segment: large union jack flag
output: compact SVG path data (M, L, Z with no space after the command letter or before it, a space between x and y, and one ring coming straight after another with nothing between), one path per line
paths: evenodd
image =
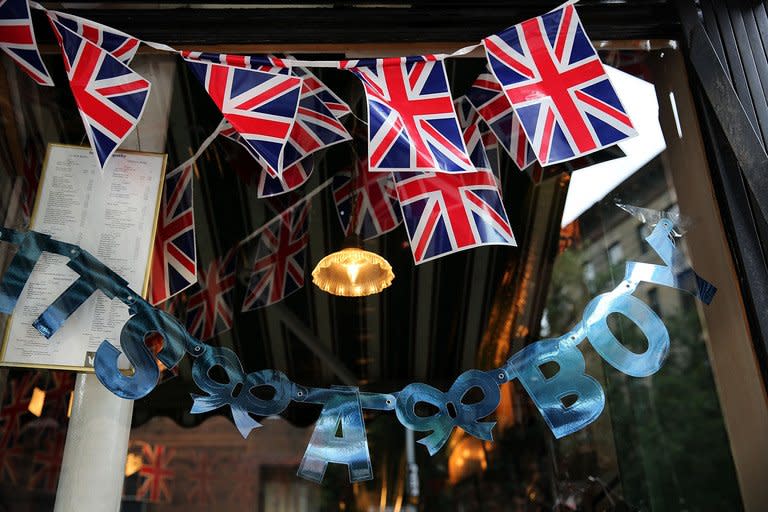
M455 172L471 172L473 167L465 148L450 94L443 61L429 59L425 57L379 59L372 61L344 61L341 66L354 72L363 82L368 102L368 112L369 170L373 172L408 171Z
M349 235L354 232L364 239L370 239L391 231L401 224L402 219L395 188L394 180L391 173L369 173L367 169L367 160L363 159L356 163L357 168L355 172L343 171L334 175L332 186L338 217L345 234Z
M207 340L222 332L231 329L233 323L232 302L232 291L235 285L236 255L236 248L232 248L223 258L215 259L209 266L207 272L200 269L197 286L197 290L191 295L187 304L186 321L186 327L191 334L202 340Z
M301 86L301 78L267 73L250 69L187 59L185 60L203 85L224 116L243 139L267 164L279 176L284 169L285 147L297 113Z
M491 73L487 71L478 76L466 95L468 101L490 128L502 147L510 156L519 169L523 170L536 159L533 149L529 143L521 124L499 83Z
M469 173L452 174L442 173L395 173L396 187L415 262L419 264L448 254L483 245L502 245L515 246L516 242L504 208L495 177L488 171L476 171Z
M193 204L193 163L173 170L166 175L163 189L152 258L150 280L150 298L153 305L160 304L185 289L191 286L197 281L196 270L196 251Z
M298 188L308 180L314 168L314 161L310 159L304 159L284 169L282 175L278 177L265 161L247 144L236 130L225 119L219 127L219 134L241 145L258 163L262 169L259 177L257 189L257 197L262 198L276 196Z
M305 271L305 251L308 241L309 201L303 201L297 205L283 212L271 222L259 237L254 264L242 310L247 311L265 307L280 301L303 287Z
M169 467L175 455L175 450L169 449L163 445L157 444L153 446L147 443L142 443L142 466L138 473L142 481L136 492L135 499L139 501L146 501L154 503L168 503L172 501L172 493L168 484L175 476L175 471Z
M126 65L130 63L140 46L140 40L130 35L99 23L66 13L55 11L48 11L48 15L62 25L106 51Z
M569 4L538 17L528 20L483 40L491 70L501 84L518 117L541 165L549 165L589 153L635 135L635 131L627 114L613 88L594 48L586 35L573 5Z
M27 0L0 0L0 48L5 52L39 85L53 86L54 84L45 66L39 53L34 33L29 6Z
M54 19L50 18L51 23L62 51L71 89L85 126L86 132L102 169L106 166L108 159L136 126L143 112L151 87L150 83L107 52L71 30Z

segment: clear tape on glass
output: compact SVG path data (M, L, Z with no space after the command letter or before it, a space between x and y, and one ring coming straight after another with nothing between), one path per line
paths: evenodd
M633 295L641 281L676 288L709 305L717 289L693 271L680 248L674 243L674 221L661 217L646 240L664 264L627 262L624 280L612 291L595 297L585 308L583 317L573 329L560 337L537 341L511 356L502 368L486 371L471 369L460 375L446 393L424 383L412 383L396 393L367 393L352 387L313 388L296 384L280 371L266 369L246 374L237 355L230 349L206 345L189 334L177 319L153 307L130 288L123 279L84 250L37 232L20 233L9 229L0 229L0 240L19 246L0 284L0 312L11 313L42 252L49 252L70 258L67 265L80 276L33 322L36 328L48 338L97 290L126 304L131 316L121 330L119 348L105 339L95 355L95 372L101 383L121 398L136 399L145 396L158 384L159 372L156 359L172 369L186 353L194 358L191 375L203 394L193 394L192 413L205 413L228 405L235 423L243 437L262 425L254 418L280 414L293 401L324 405L299 469L299 476L321 482L328 463L347 464L351 482L373 478L362 409L394 411L404 427L429 434L420 441L432 455L443 446L456 426L477 438L491 441L494 421L479 421L496 411L500 398L499 385L519 379L555 436L559 438L584 428L600 416L605 404L605 394L599 383L586 373L585 359L578 347L586 338L605 361L628 375L639 377L651 375L660 369L669 350L670 338L662 320L648 305ZM631 351L609 330L607 316L621 314L637 325L647 339L648 347L642 354ZM121 371L116 362L122 351L134 369L130 375ZM162 349L156 354L145 344L148 338L157 335L162 338ZM416 412L419 403L429 404L438 411L426 418ZM475 388L483 395L481 400L470 404L468 393ZM556 374L545 377L543 367L549 363L556 363ZM259 388L271 388L270 399L260 398ZM215 376L214 368L219 368L227 375L226 381Z

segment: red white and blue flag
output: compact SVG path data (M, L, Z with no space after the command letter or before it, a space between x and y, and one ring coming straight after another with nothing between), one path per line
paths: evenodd
M201 61L222 64L235 67L251 69L274 74L289 74L289 68L285 66L280 58L268 55L248 56L244 55L224 54L205 52L182 50L180 53L183 58L195 61Z
M165 178L152 256L150 280L150 303L157 305L166 301L178 293L193 285L197 280L196 250L193 203L193 163L178 168L168 173Z
M519 169L523 170L536 160L536 156L514 111L501 86L491 72L487 71L480 74L467 92L466 97L468 101L492 131L501 145L510 156Z
M344 61L341 66L356 74L363 83L368 102L369 172L414 171L457 173L473 171L473 166L466 151L451 97L443 61L420 56L416 57L378 59L371 61Z
M135 127L142 115L151 87L150 83L107 52L55 20L51 17L50 21L60 45L72 92L84 123L87 135L96 154L100 167L104 168L109 158Z
M142 466L138 473L142 481L135 494L136 501L143 501L155 503L168 503L172 501L172 494L169 484L175 477L175 471L169 467L175 455L175 450L169 449L163 445L157 444L153 446L147 443L142 443Z
M483 141L483 129L487 130L487 126L465 97L461 97L455 101L455 104L466 147L471 160L476 169L490 171L491 167Z
M305 250L308 244L309 201L302 201L301 203L283 212L272 221L259 237L254 263L242 310L247 311L265 307L282 300L303 287L305 277Z
M334 175L332 185L338 218L346 236L354 232L364 239L371 239L393 230L402 223L402 219L397 197L394 180L391 173L369 173L367 169L367 160L363 159L357 162L356 172L342 171Z
M542 165L550 165L593 152L635 135L632 123L614 90L594 48L583 29L573 4L567 4L542 16L527 20L483 41L491 70L500 83L520 120L524 130Z
M66 13L55 11L48 11L48 16L99 47L107 51L114 57L126 65L130 64L140 45L140 40L130 35L99 23Z
M276 196L298 188L308 180L314 168L314 159L304 159L285 169L280 177L276 176L274 170L270 169L267 163L247 144L243 140L239 133L225 119L219 127L219 134L239 144L246 149L253 159L257 161L262 170L260 172L257 189L257 197L262 198Z
M236 257L236 249L232 248L223 258L215 259L209 266L207 271L200 270L195 292L191 295L187 304L186 323L187 330L194 336L204 341L209 339L220 333L231 329L233 323L232 300L232 294L235 284Z
M284 168L285 149L297 112L301 87L301 79L297 77L267 73L250 69L187 59L187 63L225 117L248 145L258 154L277 175L281 174Z
M303 78L302 90L302 94L312 94L324 103L325 107L333 113L338 120L351 113L351 110L347 103L345 102L329 88L318 79L312 72L305 68L301 67L293 67L290 72Z
M320 93L325 90L316 86L320 82L304 68L293 68L292 72L296 75L302 77L301 96L295 122L290 133L287 146L286 144L284 166L289 167L316 152L333 145L350 140L351 136L343 125L322 99ZM315 84L314 88L309 84Z
M26 72L39 85L53 86L54 84L43 62L38 49L33 29L29 5L27 0L0 0L0 48L10 56L22 70Z
M482 170L469 173L450 174L444 173L394 173L396 187L415 263L419 264L448 254L483 245L500 245L515 246L516 242L503 205L496 179L491 172Z

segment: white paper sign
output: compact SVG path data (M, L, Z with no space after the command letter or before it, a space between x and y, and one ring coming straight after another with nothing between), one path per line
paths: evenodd
M117 151L112 157L103 172L99 171L91 148L51 144L48 148L30 229L49 235L58 240L78 245L124 278L132 289L146 294L155 226L165 167L166 155L162 154ZM64 324L50 339L45 338L31 324L79 275L66 266L67 257L44 252L26 284L8 324L0 358L3 365L77 369L92 372L93 355L102 341L106 339L118 346L120 330L129 316L127 307L117 299L111 300L97 290Z

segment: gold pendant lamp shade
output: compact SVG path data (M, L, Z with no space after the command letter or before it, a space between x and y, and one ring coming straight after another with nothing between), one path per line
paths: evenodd
M371 295L378 293L390 286L395 276L389 263L386 259L377 254L364 250L358 237L353 235L347 238L342 249L326 256L319 261L312 273L313 283L324 291L337 296L356 297Z

